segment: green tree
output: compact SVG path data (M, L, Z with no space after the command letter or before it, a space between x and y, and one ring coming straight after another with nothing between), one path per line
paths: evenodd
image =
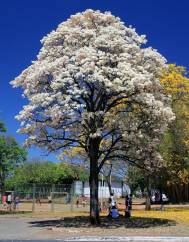
M25 161L27 153L25 149L20 146L17 142L14 137L8 136L5 133L6 130L2 122L0 124L0 132L1 130L0 139L0 189L2 194L4 192L5 184L6 179L14 174L14 172L15 168Z
M56 163L49 161L45 161L38 159L34 159L30 161L29 161L18 167L15 171L14 176L11 177L7 182L8 186L10 187L22 185L27 184L59 184L70 183L74 181L72 180L86 180L88 179L88 175L86 171L81 167L77 165L73 165L65 163Z
M126 178L125 178L127 183L130 187L132 193L134 193L139 190L142 194L142 196L146 195L146 204L145 209L150 211L151 207L150 199L151 195L151 190L152 186L156 186L157 177L154 172L150 172L149 170L142 169L132 165L129 165L127 168L126 174ZM157 173L157 168L156 171Z
M129 165L127 169L126 176L126 181L127 183L130 187L132 193L134 193L138 190L140 190L143 195L145 190L147 186L147 185L144 173L143 174L142 170L134 166Z
M0 121L0 133L2 133L6 132L6 129L3 122Z
M167 190L170 199L174 202L179 202L188 201L189 197L189 185L188 187L189 179L189 79L187 76L187 72L184 67L171 64L167 70L163 74L161 81L162 84L166 93L170 95L172 99L172 108L174 112L176 117L174 121L169 126L169 130L165 134L162 140L160 148L162 154L164 159L163 166L160 170L159 174L161 174L159 181L164 190Z
M27 162L21 166L16 169L14 175L9 179L8 183L14 185L27 184L31 183L40 184L50 183L52 184L56 182L57 176L56 172L57 170L56 164L53 163L48 161L41 161L37 159Z

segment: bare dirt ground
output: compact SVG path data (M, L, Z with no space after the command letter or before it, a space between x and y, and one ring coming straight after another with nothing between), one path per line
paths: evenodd
M65 237L84 236L127 236L189 236L189 227L182 223L176 223L175 221L159 219L135 217L131 219L127 220L123 217L118 220L114 220L110 221L103 216L101 226L99 227L90 226L88 222L88 218L80 217L74 219L67 217L63 219L57 220L50 220L52 221L46 220L36 221L32 222L32 225L35 226L46 228L48 233L51 238L51 236L64 235Z
M88 204L84 207L83 207L82 203L81 205L80 203L78 208L75 203L71 204L55 203L54 202L53 208L55 212L89 212L89 204ZM35 203L35 212L50 212L52 209L52 204L50 204L46 202L42 202L41 204ZM133 202L133 210L144 210L145 208L145 200L143 199L135 199ZM22 211L32 211L33 202L21 202L19 205L19 210ZM165 209L170 208L178 208L189 209L189 204L182 204L184 205L178 204L165 204L164 207ZM125 209L124 200L125 199L120 199L117 201L118 207L120 211ZM160 209L160 205L156 204L158 205L152 205L152 209ZM0 206L0 210L1 212L1 208Z
M126 220L123 216L125 207L124 206L124 201L120 200L118 205L122 216L114 221L107 218L107 211L104 211L101 215L101 226L97 227L91 226L88 218L89 206L82 207L82 203L79 208L74 204L54 204L54 212L51 213L52 205L47 203L35 204L35 212L32 214L32 203L20 203L18 211L13 214L6 211L0 211L0 239L35 239L39 240L52 239L50 240L82 236L86 237L89 236L122 236L120 237L129 236L189 236L189 205L165 205L164 207L165 211L160 211L160 205L152 205L153 210L149 212L144 210L145 206L141 200L134 200L132 218Z
M134 210L131 219L126 219L121 215L119 219L113 220L109 219L103 214L102 214L100 227L90 226L88 216L88 212L53 212L55 213L50 212L22 213L0 215L0 239L44 239L64 239L69 237L88 236L161 236L189 236L189 209L173 209L175 210L155 211L148 212L144 211Z

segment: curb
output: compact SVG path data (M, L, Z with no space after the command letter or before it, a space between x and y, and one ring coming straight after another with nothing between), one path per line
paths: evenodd
M71 237L64 240L67 241L102 241L127 241L125 242L132 241L130 242L135 241L139 242L142 241L160 242L189 242L189 237L143 237L139 236L135 237L118 237L114 236L100 237L93 236L95 237L89 236L91 237Z

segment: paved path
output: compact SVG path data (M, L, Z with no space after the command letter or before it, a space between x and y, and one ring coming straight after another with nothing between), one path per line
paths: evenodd
M82 242L87 241L92 241L96 242L103 241L110 242L114 241L129 242L164 242L189 242L189 237L84 237L77 237L73 238L70 238L65 241L73 242L78 241Z
M42 232L42 228L32 227L30 223L33 220L26 218L11 218L1 217L0 220L0 240L11 240L15 239L19 240L28 239L48 239Z
M93 237L89 236L81 237L72 237L65 239L64 234L55 233L51 233L51 232L52 231L48 230L48 226L44 227L35 226L30 222L36 221L39 219L21 217L23 218L17 217L6 217L2 216L4 217L0 217L0 241L17 240L22 241L27 240L27 242L32 241L30 240L41 241L56 241L60 242L67 241L71 242L72 241L76 242L77 241L95 241L93 242L102 241L107 241L105 242L114 241L122 241L129 242L127 241L144 242L161 242L159 241L166 242L189 242L189 237L133 237Z
M77 240L64 240L60 239L52 240L51 239L45 240L36 239L30 240L0 240L0 241L5 242L11 242L15 241L20 242L57 242L76 242L74 241L84 242L88 241L95 242L104 242L102 241L110 242L114 241L131 242L188 242L189 240L189 238L183 237L162 237L155 237L157 238L151 237L128 237L119 239L119 237L114 237L114 239L111 239L107 237L105 238L97 238L92 237L94 238L77 238Z

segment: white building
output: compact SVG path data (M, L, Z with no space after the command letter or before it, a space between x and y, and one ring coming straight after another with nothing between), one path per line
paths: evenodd
M111 183L113 193L114 191L114 196L117 197L121 197L127 195L125 194L130 194L130 190L129 186L122 181L117 178L116 180L115 177ZM87 197L90 197L90 191L89 182L75 181L74 184L74 191L75 195L80 196L78 195L83 195ZM106 181L102 179L103 180L99 180L99 198L106 198L110 197L110 195L108 185Z

